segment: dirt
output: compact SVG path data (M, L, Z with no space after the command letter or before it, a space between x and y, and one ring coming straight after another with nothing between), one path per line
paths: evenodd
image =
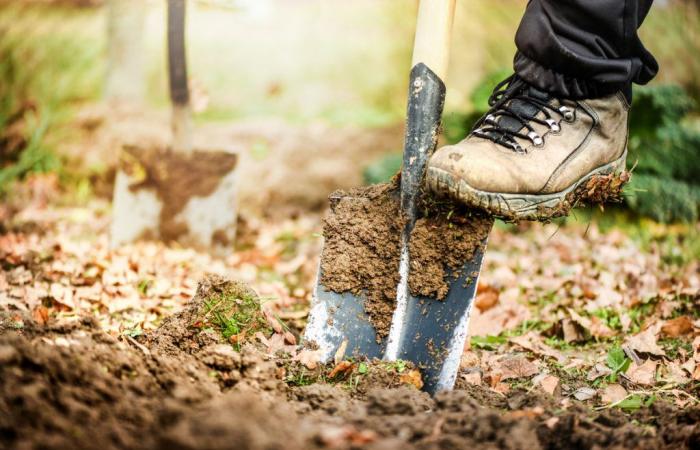
M417 220L411 235L410 244L410 263L409 286L412 294L416 296L444 299L449 290L451 281L459 277L465 262L471 260L477 251L481 249L492 227L493 219L477 213L464 210L449 212L434 208L428 215Z
M514 389L505 395L466 383L432 398L403 379L413 368L382 362L350 363L350 369L332 381L327 378L332 366L317 369L325 375L299 386L289 381L290 356L279 351L273 358L253 339L237 350L210 329L198 325L207 300L227 291L240 297L251 293L243 285L216 278L203 282L188 309L167 319L159 330L148 336L112 336L100 330L95 319L53 320L42 326L16 312L2 311L0 321L0 448L25 449L103 448L108 449L218 449L234 447L244 449L389 448L420 449L523 449L610 448L663 449L696 448L700 445L700 407L680 410L660 401L648 409L629 415L616 410L592 411L582 403L562 407L559 399L532 390Z
M324 247L321 260L321 284L331 291L365 296L364 307L380 340L388 335L396 297L396 290L399 280L400 240L405 221L400 211L398 180L391 183L375 185L346 192L338 191L332 195L332 211L324 221ZM460 208L450 203L422 200L419 206L420 213L410 237L410 264L409 287L412 295L444 299L450 287L450 282L458 277L465 262L471 259L489 234L493 220L485 215Z
M187 224L176 218L192 197L205 197L213 193L219 186L222 179L237 167L238 155L222 151L205 151L195 150L192 154L182 155L163 147L139 147L130 145L124 147L119 168L136 181L129 186L130 191L152 190L162 202L159 226L159 237L165 241L174 241L189 232Z
M568 194L564 200L560 204L553 208L542 207L538 209L537 216L533 219L545 223L550 222L552 219L569 215L572 209L585 206L593 206L597 205L602 208L607 203L621 203L623 200L623 192L624 186L631 180L632 172L625 171L603 175L597 175L592 177L586 182ZM506 221L518 221L515 217L506 216L499 217Z
M327 289L338 293L349 292L357 296L365 294L365 310L373 324L380 339L386 337L389 331L399 277L400 243L404 223L401 216L398 200L398 186L394 184L379 184L346 192L338 191L331 195L331 212L324 221L324 246L321 258L321 276L320 283Z

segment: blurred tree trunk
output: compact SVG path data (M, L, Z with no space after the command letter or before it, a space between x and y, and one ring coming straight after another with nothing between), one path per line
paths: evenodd
M107 0L108 63L105 92L106 99L139 103L143 101L145 90L144 55L143 40L146 12L146 6L144 0Z

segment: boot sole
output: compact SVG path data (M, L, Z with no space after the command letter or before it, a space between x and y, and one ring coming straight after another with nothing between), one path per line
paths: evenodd
M482 191L472 187L463 180L454 178L450 173L442 169L429 167L425 178L429 188L435 193L445 195L470 206L482 209L497 217L508 220L529 220L546 221L556 217L567 215L569 210L576 205L567 197L594 177L608 175L615 172L624 170L627 154L627 148L623 155L615 161L595 169L567 188L559 192L546 194L518 194L498 193Z

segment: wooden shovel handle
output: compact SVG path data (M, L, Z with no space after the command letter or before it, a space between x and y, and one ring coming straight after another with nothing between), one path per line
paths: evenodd
M420 0L414 45L412 67L414 67L420 62L427 66L444 81L447 73L450 46L455 7L455 0Z

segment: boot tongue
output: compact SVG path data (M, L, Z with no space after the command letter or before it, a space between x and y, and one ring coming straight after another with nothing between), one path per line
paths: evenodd
M530 119L536 116L540 111L540 107L532 103L522 99L513 99L508 104L509 108L524 118ZM507 116L501 116L498 120L499 127L514 132L519 132L524 127L520 121L513 117ZM522 93L529 97L536 98L543 101L547 101L551 98L547 93L539 90L533 87L528 86L523 89Z

